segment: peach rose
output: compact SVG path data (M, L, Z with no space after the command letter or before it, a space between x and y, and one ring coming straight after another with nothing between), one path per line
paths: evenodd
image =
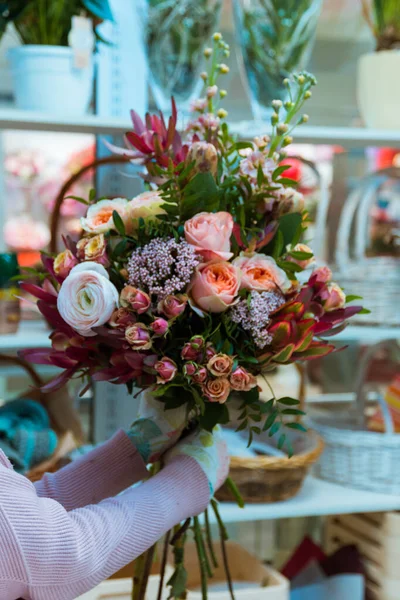
M315 263L315 258L313 255L313 252L311 248L305 244L301 243L297 243L294 247L288 246L287 249L288 252L298 252L310 254L312 255L311 257L304 259L295 258L289 255L286 259L290 262L296 263L298 265L303 269L305 269L312 264Z
M230 263L222 261L213 263L204 264L197 267L192 283L190 292L193 299L200 309L210 312L217 313L225 311L234 301L238 293L240 284L240 272L238 268Z
M346 297L344 292L338 284L332 282L327 284L327 296L323 304L325 311L329 312L334 310L341 309L345 305Z
M196 215L185 223L184 229L186 242L196 247L197 252L207 261L214 260L229 260L233 255L230 251L230 239L232 234L234 222L232 216L226 212L211 213L203 212Z
M220 377L216 379L210 379L204 384L203 388L203 392L207 399L211 402L217 402L221 404L225 403L229 395L231 390L229 382L227 378L223 377Z
M232 388L236 391L249 391L253 388L257 386L257 381L255 376L250 373L245 369L239 365L231 374L230 379L230 384Z
M105 239L104 234L99 234L92 237L85 237L78 241L77 246L77 254L80 260L88 261L95 261L101 263L99 264L108 265L109 261L106 252L106 247L107 245Z
M75 257L70 250L66 249L66 250L57 255L54 261L53 268L55 273L61 278L66 278L69 274L73 267L77 265L78 261Z
M160 207L165 203L159 191L146 191L133 198L129 203L129 212L130 216L134 221L133 226L137 228L138 220L139 218L148 219L154 219L161 214L165 214L165 210Z
M111 200L107 199L101 200L96 203L91 205L88 210L87 215L81 219L81 225L83 230L91 234L105 233L111 230L115 230L115 227L113 219L113 212L116 211L120 216L126 227L128 227L130 219L129 214L129 205L127 200L122 198L116 198Z
M108 322L118 304L118 292L114 285L109 281L109 276L105 268L97 263L88 261L75 266L62 284L57 299L57 306L62 319L81 335L89 337L97 334L91 329Z
M224 377L228 376L231 372L233 363L233 358L225 354L220 353L215 355L207 362L207 368L214 376L219 377Z
M277 288L283 292L289 291L292 285L285 272L278 266L272 257L261 254L255 254L248 256L242 254L233 261L234 265L241 270L242 275L241 284L241 288L260 291L275 291Z

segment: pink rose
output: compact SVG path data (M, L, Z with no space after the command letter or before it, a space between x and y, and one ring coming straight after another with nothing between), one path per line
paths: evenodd
M327 284L327 297L324 293L324 300L323 305L326 312L328 312L339 309L343 308L346 300L346 296L342 289L337 284L332 282Z
M201 336L194 336L190 339L190 343L193 348L197 350L203 348L204 344L204 338Z
M135 316L131 313L126 309L126 308L122 307L117 309L113 312L109 321L109 325L114 328L125 329L136 321Z
M156 319L150 324L150 327L154 334L159 337L165 335L168 330L169 326L168 321L160 317Z
M313 271L311 277L315 282L322 283L327 283L331 281L332 277L332 271L328 268L330 267L322 266L324 267L319 267Z
M217 352L211 342L207 342L206 347L206 353L205 351L206 360L209 361Z
M54 260L53 267L55 274L64 279L68 276L73 267L78 264L78 260L74 256L70 250L66 249L58 255Z
M254 254L251 256L241 255L234 260L233 264L241 270L242 275L241 284L241 288L260 291L274 291L278 289L283 292L289 291L292 285L285 272L278 266L272 257L261 254Z
M214 260L228 260L234 255L230 251L230 239L232 234L234 222L232 216L226 212L211 213L203 212L196 215L185 223L184 228L186 241L190 244L196 247L197 252L203 257L205 261Z
M219 377L224 377L228 376L231 372L233 363L233 358L225 354L220 353L215 355L207 362L207 368L214 376Z
M162 300L158 303L157 311L165 315L168 319L172 319L177 317L184 312L187 304L187 299L186 295L180 294L174 295L176 296L170 295L167 296Z
M217 402L221 404L225 403L229 395L231 390L228 378L220 377L216 379L209 379L203 386L203 392L207 399L211 402Z
M115 227L113 219L113 212L116 211L119 215L127 228L129 227L130 221L128 201L122 198L116 198L112 200L105 199L91 205L88 210L86 217L81 219L81 225L83 230L91 234L105 233L111 230L115 230Z
M185 364L183 368L184 375L191 378L196 372L198 368L198 366L195 362L191 361Z
M236 391L248 391L257 386L257 381L255 376L250 373L245 369L239 365L231 374L230 379L230 384L232 388Z
M191 290L191 296L200 309L215 313L219 313L225 311L234 302L239 290L241 274L238 268L233 264L226 262L217 262L205 264L198 266L192 281Z
M136 313L141 314L147 312L151 305L151 301L148 294L132 286L127 285L122 289L120 297L120 301L121 305L125 307L130 306Z
M201 384L205 382L207 380L208 376L207 370L204 366L200 366L192 378L195 383Z
M142 323L136 323L129 326L125 331L125 338L132 347L133 349L142 350L148 350L152 346L149 332L146 326Z
M100 264L88 261L75 266L62 284L57 299L57 306L62 319L83 336L94 336L97 334L91 329L108 322L118 304L118 292L114 285L109 281L109 276L105 268Z
M155 363L154 367L157 373L157 383L162 384L168 383L176 376L177 370L177 366L175 362L171 359L167 357L163 357L163 358Z
M308 258L295 258L289 255L288 254L287 260L294 263L298 265L303 269L305 269L309 266L315 262L315 258L313 252L311 248L305 244L301 243L297 243L293 248L289 246L288 249L287 247L288 252L298 252L310 254L312 255Z
M105 239L104 234L99 234L92 237L85 237L78 241L77 246L77 254L79 259L84 261L88 260L98 262L104 266L108 266L109 262L106 252L107 245Z
M190 342L189 342L184 345L182 350L181 353L181 357L183 360L194 361L192 360L198 361L201 357L201 353L198 349L194 348Z

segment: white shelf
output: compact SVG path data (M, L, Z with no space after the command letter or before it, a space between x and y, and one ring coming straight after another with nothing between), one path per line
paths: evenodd
M26 111L10 108L0 108L0 129L10 129L44 131L52 131L94 134L123 134L132 129L132 124L129 118L104 118L93 115L87 115L80 118L72 117L59 117L37 112ZM348 147L386 146L393 147L400 147L400 131L370 129L359 127L334 127L300 126L295 130L294 141L298 143L337 145ZM266 122L248 121L231 123L231 131L249 139L255 136L268 132L270 128Z
M14 334L0 335L0 352L14 351L25 348L43 347L49 347L51 344L49 337L51 331L44 321L21 321L18 332Z
M382 512L400 509L400 496L394 496L353 489L330 483L310 476L306 480L302 489L298 495L291 499L281 502L262 504L248 504L244 509L240 509L236 504L222 503L220 508L222 519L227 523L268 520L285 518L344 514L367 512Z

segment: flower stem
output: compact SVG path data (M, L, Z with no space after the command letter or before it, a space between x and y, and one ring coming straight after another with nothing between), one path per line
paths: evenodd
M232 479L231 477L227 477L226 484L230 490L237 504L240 508L244 508L245 505L244 500L240 492L235 483Z
M171 533L171 531L168 531L165 536L163 551L160 569L160 576L159 587L157 596L157 600L162 600L162 596L164 584L166 567L167 563L168 555L168 550Z
M218 568L218 562L215 553L213 545L211 530L209 519L208 508L207 508L204 514L205 514L205 524L206 536L207 544L209 552L214 568Z
M207 562L205 554L200 525L198 517L194 517L193 522L193 528L195 541L198 555L200 572L201 576L201 580L202 600L207 600L208 596L207 589Z
M218 504L215 499L212 499L211 502L212 507L218 523L220 533L221 543L221 548L223 560L224 568L228 585L231 600L235 600L233 588L232 579L229 567L229 563L226 548L226 542L229 538L226 528L219 513Z

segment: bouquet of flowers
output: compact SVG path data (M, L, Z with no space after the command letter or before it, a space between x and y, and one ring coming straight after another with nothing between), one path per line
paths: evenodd
M336 350L325 338L344 328L347 319L363 309L359 306L344 306L356 297L348 297L331 279L331 273L326 266L307 271L314 260L311 249L302 242L306 226L302 195L294 187L295 182L285 177L284 148L292 142L292 127L307 121L307 115L297 116L316 82L314 77L304 71L285 82L291 100L273 102L272 134L246 142L234 140L225 121L227 113L219 104L227 93L217 86L217 78L229 70L221 60L230 53L220 34L213 35L213 47L204 50L211 63L210 73L201 73L205 84L204 97L193 103L193 115L183 139L177 130L177 116L173 100L168 124L162 116L146 116L145 122L132 112L133 130L126 134L127 148L113 148L145 166L148 190L131 200L122 198L97 200L91 193L86 216L82 220L83 237L76 244L65 238L66 249L56 256L43 255L44 272L39 285L24 281L22 287L38 298L38 307L53 328L51 349L27 349L22 355L32 362L56 365L64 370L44 387L45 392L59 388L72 378L81 377L149 390L168 409L186 405L189 425L212 431L216 425L230 423L230 406L240 398L239 430L248 430L250 439L263 431L279 436L278 446L291 449L285 434L286 428L303 429L302 424L287 419L301 415L296 398L272 398L262 403L257 378L285 364L322 357ZM172 578L172 598L180 598L186 586L181 577ZM212 503L225 536L216 502ZM233 483L232 490L241 502Z

